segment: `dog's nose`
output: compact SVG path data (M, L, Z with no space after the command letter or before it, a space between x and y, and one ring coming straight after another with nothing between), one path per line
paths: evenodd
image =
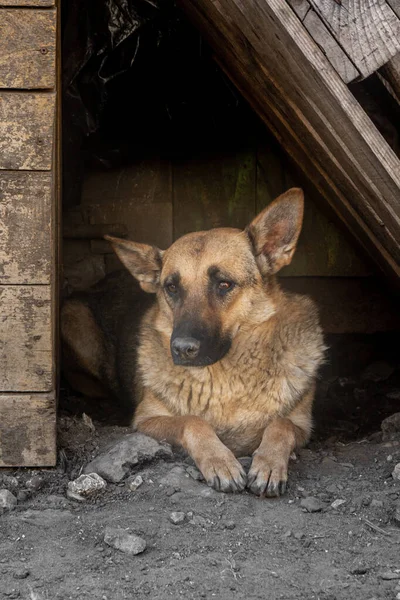
M188 337L178 337L173 340L172 345L172 351L177 358L189 360L195 359L198 356L200 348L200 342L194 338Z

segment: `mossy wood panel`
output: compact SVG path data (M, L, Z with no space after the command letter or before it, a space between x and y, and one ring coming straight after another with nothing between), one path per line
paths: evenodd
M56 462L56 406L54 394L0 394L0 467L35 467L54 466Z
M0 284L50 284L52 263L52 211L51 207L52 195L52 178L50 172L3 172L0 176Z
M51 286L0 286L0 391L34 392L51 391L53 387L53 356L52 335Z
M51 88L55 86L56 29L56 10L12 9L0 8L0 88L18 88L22 89Z
M11 170L50 170L52 165L55 106L55 94L47 92L38 93L22 92L0 92L0 169Z
M256 174L256 155L254 146L234 152L213 156L208 155L174 162L173 167L174 239L189 232L223 226L243 228L255 216Z
M264 136L261 140L257 152L257 185L256 212L260 212L278 196L291 187L301 187L305 194L305 209L303 225L297 249L290 265L281 271L281 276L313 276L348 277L367 276L370 272L370 267L351 244L337 225L328 218L323 210L323 199L300 171L287 156L275 141L268 136Z

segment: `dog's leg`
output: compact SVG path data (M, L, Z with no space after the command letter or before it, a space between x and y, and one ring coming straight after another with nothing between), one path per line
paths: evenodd
M260 445L254 454L252 464L248 476L247 487L255 494L270 497L278 496L284 493L286 489L288 464L290 456L295 448L303 446L308 440L311 432L312 424L311 412L314 393L314 387L303 398L294 410L285 418L274 418L265 430Z
M134 420L134 424L138 430L158 440L181 446L190 454L206 480L208 485L219 491L228 492L242 491L246 485L246 475L241 465L230 450L222 443L209 423L197 416L172 416L164 405L153 397L148 396L139 404Z

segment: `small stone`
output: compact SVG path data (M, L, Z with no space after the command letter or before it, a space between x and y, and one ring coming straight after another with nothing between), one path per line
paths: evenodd
M30 571L27 569L20 569L16 571L15 571L13 575L14 578L17 579L25 579L30 575Z
M337 499L331 503L331 507L335 509L336 509L342 505L347 501L343 499Z
M130 534L121 528L106 527L104 538L104 542L108 545L129 555L137 555L145 551L147 545L144 539L134 534Z
M372 499L370 506L373 508L383 508L384 504L384 502L380 500L374 499Z
M350 569L350 573L354 575L363 575L367 573L368 572L368 568L366 566L362 565L357 565Z
M0 491L0 514L4 513L4 512L13 510L17 504L17 499L9 490L3 489L1 490Z
M66 495L68 499L73 501L80 502L85 502L86 500L87 499L83 496L77 493L72 491L69 489L67 489Z
M206 519L205 518L198 515L194 515L189 522L192 525L203 527L206 527L207 525L208 524Z
M305 535L304 533L300 532L295 532L294 534L294 538L298 540L300 540L304 539Z
M383 433L383 441L391 440L390 439L391 434L394 434L400 432L400 412L398 412L384 419L381 423L381 430Z
M118 443L110 447L107 451L100 455L85 467L84 473L89 473L96 472L107 481L118 483L128 476L133 468L157 458L171 458L172 454L170 446L158 443L157 441L141 433L137 432L126 436Z
M290 538L292 536L292 532L291 530L287 530L286 533L285 531L282 537L285 538Z
M230 520L228 521L226 521L224 525L226 530L234 530L236 527L236 523L234 521Z
M130 491L135 491L142 485L144 481L142 477L143 476L137 475L133 480L129 482L128 487Z
M17 478L13 476L5 475L4 475L2 479L3 479L3 485L7 487L6 488L16 489L18 487L19 483Z
M303 508L308 512L312 513L316 512L320 512L324 507L324 506L320 499L310 496L301 500L300 505Z
M393 479L400 481L400 463L398 463L394 468L392 475Z
M183 512L177 511L179 512L172 512L170 515L170 521L174 524L176 525L184 522L185 518L185 513Z
M203 479L203 477L201 473L196 467L190 466L186 468L186 471L194 480L198 481L202 481Z
M400 579L400 569L396 569L398 570L386 572L381 574L380 577L383 580L396 580Z
M28 490L22 489L24 490L19 490L17 494L17 498L18 502L24 502L30 498L31 496L31 492Z
M89 473L91 474L82 475L75 480L68 483L68 492L73 495L79 495L77 496L87 497L99 492L105 489L107 484L97 473Z
M378 382L387 380L393 373L395 369L390 365L384 361L378 361L373 363L366 368L362 374L361 377L362 380L367 381Z
M42 488L44 484L44 478L38 475L34 476L27 480L25 484L28 489L34 491L38 491Z

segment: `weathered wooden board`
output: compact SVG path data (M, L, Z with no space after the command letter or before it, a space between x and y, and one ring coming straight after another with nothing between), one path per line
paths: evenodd
M338 3L334 0L310 0L311 4L364 77L370 75L394 56L400 51L400 20L392 10L386 0L342 0Z
M1 172L0 177L0 284L50 284L52 263L52 212L51 208L52 190L52 179L50 173L8 172Z
M397 101L400 103L400 53L394 57L379 70L381 74L390 85L390 91Z
M53 387L53 359L51 309L51 286L17 286L7 285L0 288L0 391L8 391L28 392L36 391L50 391Z
M56 462L56 406L54 394L0 394L0 467L36 467L55 466Z
M216 155L199 156L175 162L173 166L174 178L173 199L174 205L174 239L189 232L223 226L244 228L251 220L255 214L256 176L256 159L255 146L250 148Z
M400 162L378 132L355 99L284 0L255 0L250 4L237 0L221 0L217 3L206 0L181 0L181 4L214 48L219 63L282 144L324 195L350 230L369 251L372 257L392 276L400 277L400 199Z
M11 170L50 170L52 165L55 106L55 93L7 92L2 91L0 95L0 169Z
M55 4L55 0L0 0L0 6L25 7L35 7L42 8L52 6Z
M18 88L22 89L53 88L55 83L56 35L56 10L5 9L0 7L0 88Z
M387 2L392 9L400 20L400 0L387 0Z
M322 326L325 332L338 334L347 333L361 333L368 334L387 331L400 331L400 314L395 300L383 281L374 277L353 278L317 277L282 277L280 280L282 287L288 291L307 295L313 298L318 307Z
M360 76L359 72L324 24L322 20L312 8L308 0L288 0L289 4L296 13L309 33L322 50L345 83L349 83Z

